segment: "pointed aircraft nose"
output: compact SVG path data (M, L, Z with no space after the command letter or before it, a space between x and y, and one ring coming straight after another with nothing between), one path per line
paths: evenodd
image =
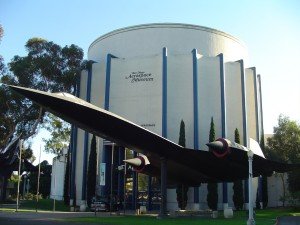
M141 166L142 164L142 160L139 158L131 158L133 159L122 160L132 166L137 167Z
M222 158L231 153L231 151L227 140L222 138L220 138L215 141L207 144L205 144L209 147L209 151L211 151L216 157L221 158Z
M215 141L205 144L211 149L220 151L224 150L224 146L225 147L223 143L220 141Z

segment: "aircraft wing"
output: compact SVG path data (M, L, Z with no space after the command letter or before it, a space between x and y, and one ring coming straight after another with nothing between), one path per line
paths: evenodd
M233 154L227 154L226 157L218 157L214 151L208 151L189 149L185 148L142 127L117 115L105 110L67 93L49 93L32 89L14 86L10 86L11 89L35 102L43 107L48 111L77 126L82 129L94 134L105 139L143 154L151 164L146 165L142 165L143 159L140 158L139 166L142 168L139 172L154 176L160 176L160 157L168 159L167 167L168 181L169 186L178 183L185 183L191 186L195 186L205 182L214 182L233 181L239 179L244 179L248 177L248 161L247 154L240 149L231 147ZM255 154L253 162L253 172L254 176L269 174L277 169L286 170L292 169L285 164L276 163L256 155Z
M10 88L20 94L41 106L46 110L63 119L68 122L73 124L80 128L105 139L141 153L146 152L154 153L163 156L167 157L171 154L170 150L177 151L184 149L181 146L146 129L113 113L98 107L72 95L67 93L51 93L15 86L10 86Z

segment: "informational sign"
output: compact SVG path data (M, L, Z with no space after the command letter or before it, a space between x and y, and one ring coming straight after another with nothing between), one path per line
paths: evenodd
M106 163L100 163L100 186L105 186L105 182L106 168Z
M135 71L137 72L132 72L128 75L125 76L125 79L130 81L131 83L142 82L149 82L149 81L153 82L154 80L154 75L153 77L152 73L148 73L143 71Z
M162 60L161 55L155 55L157 56L130 58L129 59L123 58L113 58L111 61L109 110L155 133L161 134L162 114Z

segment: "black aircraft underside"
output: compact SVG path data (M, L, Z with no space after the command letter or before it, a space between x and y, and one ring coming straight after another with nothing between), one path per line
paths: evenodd
M248 178L248 159L247 152L235 147L230 147L230 153L223 157L218 157L211 151L197 150L185 148L142 127L117 115L89 103L72 95L64 93L49 93L22 87L10 86L13 90L43 107L48 111L75 125L80 128L119 145L134 150L139 153L146 155L149 160L150 164L144 166L142 171L139 172L159 177L161 169L161 158L167 159L167 178L169 187L178 183L183 183L192 186L198 186L202 183L211 182L230 182L235 180ZM270 176L274 171L279 172L285 172L300 166L297 165L286 164L268 160L258 155L254 155L253 160L253 176L265 175Z

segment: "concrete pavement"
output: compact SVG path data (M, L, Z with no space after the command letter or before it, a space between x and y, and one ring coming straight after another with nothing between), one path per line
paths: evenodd
M33 212L8 212L0 211L0 224L3 225L58 225L66 225L74 223L72 222L62 220L68 218L83 217L92 217L96 215L92 212L37 212L39 213ZM109 216L109 213L97 213L97 217ZM76 222L76 225L85 225L85 223Z
M283 217L278 217L276 223L276 225L300 225L300 216L281 216Z

